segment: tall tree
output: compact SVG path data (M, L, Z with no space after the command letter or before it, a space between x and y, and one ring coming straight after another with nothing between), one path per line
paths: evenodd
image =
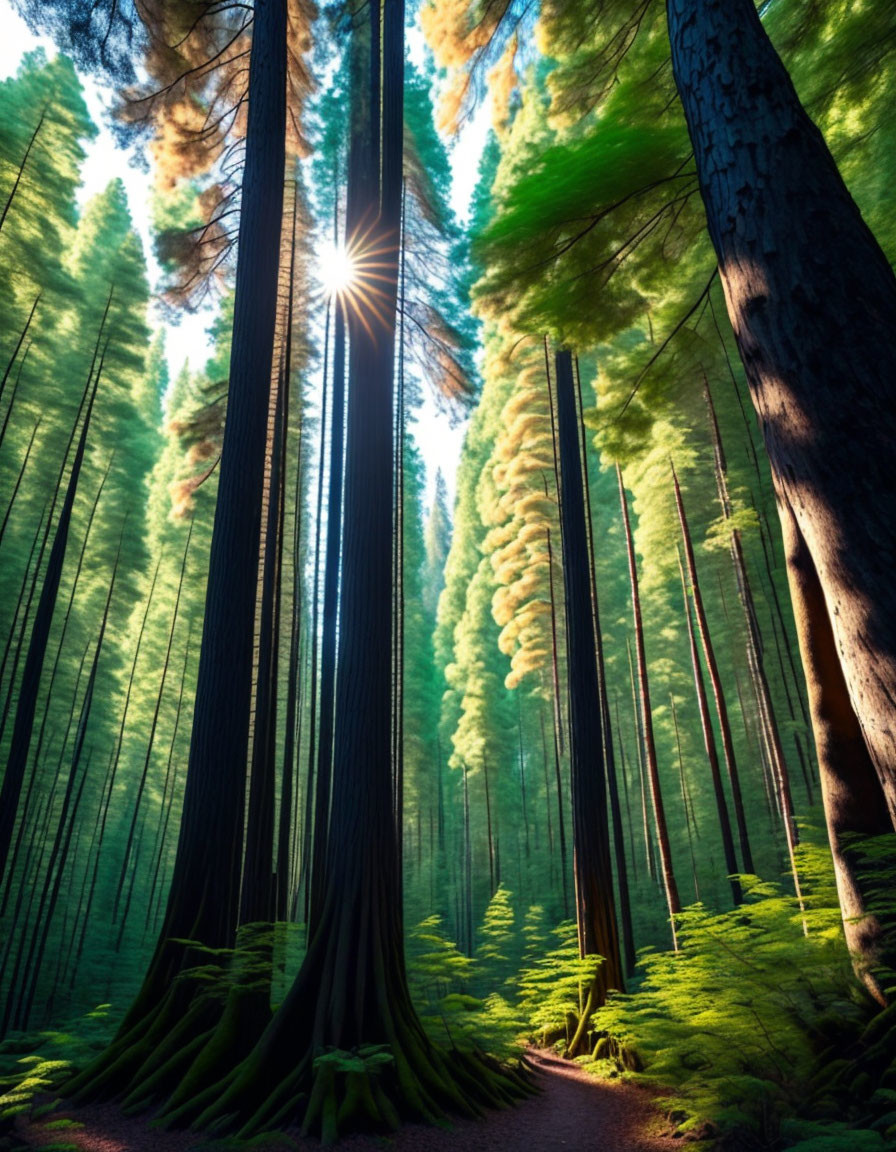
M568 659L569 707L569 736L573 814L573 851L580 952L583 956L597 954L604 957L591 996L595 1005L601 1002L610 988L624 988L612 879L606 772L604 756L602 696L598 679L596 621L591 585L581 442L571 351L556 352L556 397L561 529Z
M249 74L249 101L227 419L224 431L188 771L177 856L159 942L143 984L108 1052L72 1084L69 1091L119 1090L129 1082L155 1046L157 1063L164 1065L166 1054L185 1053L184 1039L202 1033L207 1010L194 1003L185 1016L190 990L173 978L197 956L184 941L199 941L204 947L233 947L238 917L261 516L278 283L285 162L286 100L286 0L257 0ZM163 1036L171 1048L158 1043Z
M844 836L885 832L896 820L896 741L892 702L896 695L896 631L890 558L896 545L891 511L896 492L889 462L896 439L896 372L892 362L896 324L896 276L850 195L823 138L805 111L751 0L703 0L698 4L667 0L673 68L693 145L704 204L731 320L772 465L819 757L822 790L848 940L866 969L866 980L880 999L883 994L866 968L875 962L880 944L880 926L867 912Z

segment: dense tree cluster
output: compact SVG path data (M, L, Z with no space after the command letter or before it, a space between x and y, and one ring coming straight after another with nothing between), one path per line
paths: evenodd
M60 55L32 52L0 87L0 645L0 1031L11 1044L111 1003L103 1044L48 1082L76 1103L109 1098L170 1125L249 1137L291 1125L331 1141L346 1130L483 1112L531 1090L520 1046L527 1038L622 1069L683 1077L709 985L738 1044L748 1027L718 940L748 969L764 1044L706 1058L688 1107L713 1116L714 1066L736 1086L744 1123L806 1108L819 1035L855 1054L851 1093L880 1112L896 1062L896 1037L872 1016L892 999L896 657L891 584L896 505L892 479L896 228L890 188L895 16L885 5L626 0L530 5L428 0L411 12L398 0L316 7L304 0L69 4L17 2L30 25L55 37ZM112 89L116 131L146 150L153 177L154 286L120 179L85 204L77 198L82 166L96 132L83 101L85 73ZM486 94L494 112L466 224L451 212L449 141ZM169 373L162 322L213 300L209 362ZM423 451L429 407L467 425L456 477L431 476ZM748 1092L782 1052L773 1107ZM791 1010L777 1049L768 1036L783 998ZM413 23L423 64L406 61L406 31ZM818 1022L823 997L838 1003L839 1024Z

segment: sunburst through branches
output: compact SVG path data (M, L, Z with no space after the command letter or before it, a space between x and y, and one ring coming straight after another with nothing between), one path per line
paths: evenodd
M390 237L384 236L377 221L365 228L361 228L344 244L327 243L321 250L318 261L318 278L324 294L328 299L337 298L348 314L353 314L372 337L376 325L385 325L389 285L395 283L398 258L398 247Z

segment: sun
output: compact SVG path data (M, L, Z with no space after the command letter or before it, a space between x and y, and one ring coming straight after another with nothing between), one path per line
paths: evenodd
M356 264L352 256L344 245L336 245L330 241L320 252L318 262L318 273L325 292L327 296L339 296L349 291L353 286L356 276Z

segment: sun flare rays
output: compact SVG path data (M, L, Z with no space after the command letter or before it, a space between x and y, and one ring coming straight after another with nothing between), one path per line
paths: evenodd
M325 298L338 300L347 316L353 316L363 327L371 338L375 338L375 327L387 327L390 297L394 292L397 279L398 249L393 239L383 233L378 220L365 228L358 228L346 244L340 245L330 242L321 250L318 261L318 278Z

